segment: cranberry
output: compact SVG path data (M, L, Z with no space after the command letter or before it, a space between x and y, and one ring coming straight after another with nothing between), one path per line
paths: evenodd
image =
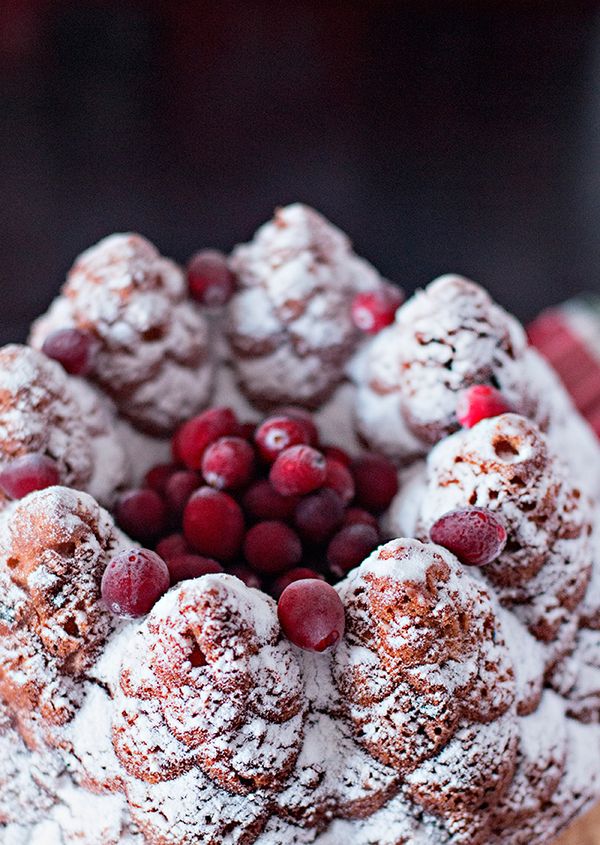
M275 579L271 587L271 593L277 600L289 584L299 580L314 579L324 580L323 575L313 569L304 567L296 567L281 575Z
M240 579L247 587L258 589L262 589L262 581L259 575L247 566L242 564L239 564L228 567L228 573Z
M379 542L379 533L373 526L362 523L357 523L343 528L332 538L327 550L327 558L331 571L340 577L347 572L360 564L377 546Z
M343 525L364 524L369 525L379 531L379 524L377 518L370 512L364 509L356 507L352 507L347 509L344 515Z
M209 445L224 436L236 435L240 427L233 411L226 407L217 407L204 412L183 424L176 433L173 442L173 448L175 459L183 463L187 468L195 470L200 469L204 452Z
M39 454L27 454L13 459L0 470L0 488L10 499L20 499L32 492L56 485L60 483L60 474L56 462L50 457Z
M347 466L332 458L326 458L326 474L324 486L333 490L339 495L344 505L348 505L354 497L355 493L355 485L353 477Z
M375 290L357 294L352 303L351 313L354 324L362 331L368 334L375 334L393 322L398 308L404 300L404 295L401 289L390 284L386 284Z
M311 413L304 408L297 406L285 406L277 409L277 416L287 417L299 421L304 426L308 440L308 444L316 448L319 443L319 434L318 429Z
M157 464L147 472L144 478L144 486L151 488L161 495L164 494L167 483L171 476L179 470L179 466L173 463Z
M198 474L189 470L179 470L171 475L166 484L164 494L165 501L171 513L176 516L180 516L193 492L201 486L202 482Z
M244 438L246 440L253 442L254 440L256 429L256 423L252 422L246 422L239 425L239 436Z
M356 488L356 500L358 504L369 511L380 512L387 508L398 491L398 477L396 468L387 458L373 453L369 453L361 456L354 461L352 467Z
M294 445L309 443L309 435L305 424L300 420L282 416L275 416L266 419L258 428L255 435L255 439L260 455L265 461L272 463L282 451Z
M506 545L507 536L505 527L491 511L474 507L452 511L439 518L430 529L430 537L432 542L445 547L450 551L465 565L484 566L497 558Z
M199 577L208 574L220 573L223 572L223 568L218 562L213 559L193 554L184 554L172 558L167 561L167 566L170 574L171 584L178 583L182 581Z
M326 461L323 455L312 447L305 445L295 445L284 451L278 456L270 471L269 479L277 491L283 495L304 495L322 486L325 480L326 472Z
M160 540L156 546L156 552L163 560L168 561L172 558L188 554L191 550L182 534L174 533Z
M255 455L252 446L245 440L239 437L221 437L207 447L202 460L202 473L207 483L218 489L236 489L244 486L251 480L254 470Z
M326 488L300 500L295 512L295 524L302 538L309 543L319 544L328 540L342 522L344 514L343 504L337 493L330 489Z
M226 256L221 252L209 249L205 249L194 254L189 261L187 267L187 277L190 294L197 301L206 306L222 306L226 304L234 293L236 282L235 276L229 269Z
M262 573L276 574L295 566L300 562L302 555L302 546L296 533L285 523L274 521L266 521L255 524L247 533L244 542L244 556L251 567Z
M69 374L82 376L88 374L92 368L94 355L98 344L88 332L75 328L67 328L51 333L45 340L42 347L42 351L46 356L59 362Z
M146 549L132 549L121 553L111 560L105 570L101 582L101 593L104 602L111 612L122 617L133 618L141 616L149 612L156 602L170 586L169 572L166 563L155 553Z
M501 393L494 387L487 385L475 385L466 389L460 394L457 404L457 419L464 428L471 428L483 419L497 416L512 411L512 407Z
M230 560L235 557L241 548L244 531L244 518L241 509L235 500L227 494L209 487L203 487L193 493L183 513L183 525L184 535L188 543L201 554L222 561Z
M253 483L244 494L242 501L243 507L254 519L287 521L292 519L299 500L298 496L284 496L277 492L268 479L262 479Z
M351 467L352 459L346 451L336 446L326 446L321 449L326 458L334 460L342 464L347 467Z
M164 531L166 524L166 508L162 498L152 489L133 489L125 492L119 496L115 508L115 517L122 530L136 539L145 540L157 537Z
M338 594L332 586L318 579L305 579L295 581L284 589L278 601L278 615L281 626L288 639L296 646L313 652L322 652L334 646L343 636L345 625L344 607Z

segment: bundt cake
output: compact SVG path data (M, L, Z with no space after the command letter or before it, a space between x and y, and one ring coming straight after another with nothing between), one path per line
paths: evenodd
M140 235L112 235L81 255L49 312L34 323L28 345L0 349L0 772L0 841L5 845L536 845L546 845L600 796L600 446L552 370L528 343L522 327L477 285L458 276L444 276L406 302L351 247L345 235L310 208L297 204L285 208L228 258L213 251L196 255L186 274Z

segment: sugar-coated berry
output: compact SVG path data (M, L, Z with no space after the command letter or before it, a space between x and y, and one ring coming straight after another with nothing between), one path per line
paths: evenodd
M505 527L495 514L484 508L471 507L446 513L433 524L430 530L431 541L448 549L465 565L484 566L498 557L506 545L507 535Z
M474 385L464 390L458 397L456 412L459 423L465 428L471 428L483 419L498 416L513 410L511 405L499 390L489 385Z
M196 578L208 574L213 574L223 572L223 568L216 560L202 556L189 553L170 558L166 561L170 576L171 584L175 584L185 580Z
M255 455L253 448L245 439L235 436L220 437L219 439L207 447L202 460L202 473L206 482L211 486L217 489L237 489L249 483L254 473Z
M256 524L247 532L243 547L245 559L251 567L261 573L268 574L277 574L295 566L300 562L302 555L302 547L298 535L285 523L274 521L264 521Z
M60 483L60 473L57 463L50 457L40 454L26 454L13 459L0 469L0 488L5 495L12 499L20 499L32 492L56 485Z
M260 454L263 459L270 463L276 460L277 456L286 449L294 445L303 444L309 445L309 435L306 425L300 420L282 416L274 416L266 419L258 428L255 434L255 441Z
M242 504L244 509L250 517L256 520L270 520L287 521L292 520L297 505L300 500L298 496L283 496L277 492L268 479L261 479L254 482L245 492L242 499Z
M319 444L319 431L312 415L308 410L299 406L285 406L278 408L276 412L277 416L281 416L288 417L301 422L305 429L308 439L308 444L316 448Z
M263 585L262 580L259 575L247 566L243 564L236 564L228 567L228 573L238 578L250 588L261 589Z
M180 469L179 465L174 463L165 463L153 466L144 477L144 486L151 488L161 495L164 494L166 485L171 476Z
M284 495L303 495L311 492L321 487L325 481L326 471L326 458L319 452L308 445L295 445L280 453L272 467L268 478L277 491Z
M185 508L183 516L183 529L186 540L200 554L221 561L227 561L236 557L241 547L244 534L244 518L242 510L236 501L226 493L205 486L193 493Z
M326 475L323 487L331 489L337 493L341 499L344 505L348 505L354 497L355 493L355 484L354 479L350 470L347 466L335 459L328 457L326 460Z
M156 553L164 560L168 562L171 558L185 555L191 553L191 549L182 534L174 533L163 538L156 544Z
M167 565L156 553L146 549L134 548L116 555L109 563L104 572L101 583L101 593L104 602L111 612L120 617L133 618L145 615L170 586L170 578Z
M42 351L46 356L59 362L68 374L83 376L88 374L92 368L94 356L97 348L97 341L86 331L75 328L65 328L51 333L45 340L42 346Z
M173 441L173 452L176 460L184 464L189 469L196 470L200 469L204 452L209 445L221 437L239 434L239 424L236 416L232 409L227 407L217 407L205 411L182 425L175 434Z
M180 516L193 492L201 486L202 480L198 474L190 470L179 470L173 473L166 483L164 493L164 499L171 514L175 516Z
M117 500L115 508L115 514L116 520L122 530L134 538L141 540L149 540L160 536L164 531L167 519L167 513L165 505L161 497L153 489L143 488L130 490L121 494Z
M355 460L352 465L352 470L356 487L356 501L358 505L370 511L381 512L387 508L398 491L398 473L393 463L383 456L372 453L366 453Z
M189 261L187 267L187 277L190 294L194 299L203 305L213 307L224 306L235 292L236 280L228 265L226 256L217 250L205 249L194 254Z
M321 653L335 646L342 638L345 627L345 618L344 607L338 594L332 586L318 579L301 579L293 582L284 589L278 601L278 617L283 631L288 639L296 646L306 650Z
M346 510L343 521L343 525L364 524L369 525L379 531L379 524L376 516L364 509L356 507L351 507Z
M362 331L368 334L375 334L393 322L398 308L404 300L404 293L400 288L390 284L386 284L373 291L363 292L356 295L352 303L351 312L354 324Z
M337 493L331 489L325 488L301 499L295 511L294 523L302 539L306 542L312 544L320 544L326 542L341 524L344 516L344 509L342 501Z
M352 525L348 525L341 529L333 538L329 544L327 551L327 558L330 569L334 574L340 577L363 562L377 546L379 542L379 533L373 526L362 523L357 523Z
M289 584L299 580L314 579L324 580L324 576L313 569L303 566L296 567L284 573L273 581L270 591L274 598L278 599Z
M344 450L336 446L326 446L321 448L321 450L327 459L332 459L342 464L347 467L351 467L352 460L351 456Z

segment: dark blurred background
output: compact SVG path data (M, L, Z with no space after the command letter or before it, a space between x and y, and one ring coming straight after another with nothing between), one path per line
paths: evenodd
M351 234L357 248L391 278L411 289L443 271L458 270L484 282L505 305L527 319L542 307L585 289L600 289L600 3L580 2L321 2L229 0L177 2L0 0L0 290L2 297L0 341L23 336L31 319L45 308L78 252L112 230L138 230L156 242L162 251L183 261L196 248L209 245L228 249L271 215L274 206L299 199L314 205Z

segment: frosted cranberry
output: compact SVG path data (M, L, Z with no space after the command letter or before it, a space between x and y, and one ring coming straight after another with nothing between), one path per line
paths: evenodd
M326 461L323 455L312 447L305 445L297 445L291 447L280 454L271 468L269 479L277 491L283 495L303 495L311 492L322 486L325 480L326 472Z
M343 525L364 524L369 525L379 531L379 524L377 518L370 512L361 508L352 507L347 509L344 515Z
M294 445L303 444L309 444L309 435L305 424L299 420L283 416L275 416L267 419L260 425L255 434L255 441L261 456L265 461L272 463L282 451Z
M201 554L222 561L230 560L236 556L241 548L244 532L244 518L241 509L235 500L227 494L209 487L203 487L193 493L183 513L183 525L184 535L188 543Z
M343 503L337 493L330 489L325 488L300 500L295 512L295 524L302 539L309 543L318 544L327 541L340 525L343 519L344 513Z
M242 504L247 513L256 520L272 520L287 521L292 519L299 500L299 496L284 496L277 492L268 479L260 479L252 484L244 494Z
M218 489L235 489L245 486L252 478L254 471L255 455L252 446L243 438L230 436L232 437L222 437L207 447L202 460L202 473L207 483Z
M198 474L189 470L179 470L171 475L166 484L164 494L164 498L168 508L171 513L176 516L180 516L193 492L201 486L202 481Z
M245 557L249 565L259 572L269 574L276 574L295 566L300 562L302 555L302 547L298 535L285 523L274 521L267 521L258 523L248 530L246 535L243 548Z
M137 539L147 540L160 536L164 531L167 520L166 508L162 498L152 489L135 489L124 492L118 499L115 508L115 518L124 532Z
M171 476L180 469L178 465L173 463L157 464L147 472L144 478L144 486L151 488L161 495L164 494L166 485Z
M321 450L327 459L331 459L336 461L349 468L353 460L346 451L336 446L325 446Z
M277 409L277 415L291 418L302 423L305 429L308 439L308 444L316 448L319 443L319 432L313 417L311 413L304 408L297 406L285 406Z
M157 601L170 586L169 572L166 563L155 553L146 549L132 549L119 554L111 560L104 572L101 583L101 592L104 603L116 615L129 618L139 617L149 612Z
M189 261L187 267L187 277L190 294L197 301L206 306L221 306L226 304L233 294L236 286L236 280L234 275L229 269L226 256L217 250L204 249L194 254Z
M327 558L331 571L336 575L341 576L360 564L379 544L379 533L373 526L357 523L343 528L332 538L327 550Z
M182 534L175 533L165 537L158 542L156 546L156 553L164 560L168 562L171 558L188 554L191 550L188 544Z
M379 512L387 508L398 491L398 477L396 467L386 458L376 454L364 454L354 461L352 467L356 488L356 498L357 504L370 511Z
M354 479L348 467L336 460L331 458L326 458L326 475L324 484L325 488L331 489L337 493L341 499L344 505L348 505L354 497L355 493L355 484Z
M507 536L505 527L493 513L486 509L473 507L452 511L439 518L430 529L430 537L431 541L448 549L465 565L484 566L497 558L506 545Z
M178 583L182 581L199 577L203 575L223 572L223 567L216 561L210 558L192 554L183 554L167 560L167 566L170 574L171 584Z
M238 421L233 411L226 407L219 407L205 411L182 425L176 433L173 442L173 451L176 460L182 462L189 469L200 470L203 454L207 447L221 437L238 434Z
M240 579L247 587L258 589L262 589L262 581L259 575L251 569L243 564L228 566L228 573Z
M45 340L42 347L42 351L46 356L59 362L69 374L82 376L88 374L92 368L93 360L97 347L97 342L88 332L75 328L66 328L52 333Z
M497 416L512 411L512 407L499 390L489 385L475 385L466 389L460 394L457 404L457 419L464 428L470 428L483 419Z
M343 636L345 625L345 617L344 608L340 598L332 586L318 579L305 579L295 581L284 589L278 601L278 615L281 626L287 638L295 645L303 649L316 652L323 652L337 644Z
M398 308L404 300L404 295L402 289L387 283L374 291L364 292L357 294L352 303L351 313L354 324L362 331L368 334L375 334L393 322Z
M6 496L12 499L20 499L32 492L56 485L60 483L60 474L56 462L50 457L39 454L28 454L13 459L0 470L0 487Z
M313 569L306 567L295 567L276 578L272 584L270 592L277 600L286 588L292 583L299 580L314 579L324 580L323 575Z

